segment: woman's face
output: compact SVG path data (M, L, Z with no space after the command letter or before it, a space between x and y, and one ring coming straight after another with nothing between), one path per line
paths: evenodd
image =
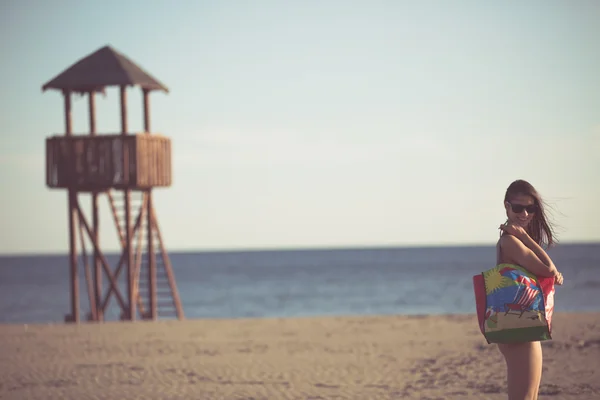
M534 198L531 195L519 194L510 197L509 201L505 202L505 207L508 219L510 223L526 228L532 220L537 209Z

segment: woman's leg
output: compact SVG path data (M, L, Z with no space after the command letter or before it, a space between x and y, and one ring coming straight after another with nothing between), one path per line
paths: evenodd
M505 358L507 367L507 378L508 400L537 400L542 372L542 350L540 342L526 342L528 343L504 344L498 344L499 349Z

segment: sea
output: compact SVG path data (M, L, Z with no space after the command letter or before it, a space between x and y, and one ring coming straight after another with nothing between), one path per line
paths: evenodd
M430 315L475 313L475 307L472 277L495 265L495 246L447 247L311 249L283 250L169 252L186 319L288 317L367 315ZM68 256L59 255L0 256L0 323L62 323L70 310ZM564 286L557 286L555 297L555 312L600 312L600 243L559 244L548 252L565 278ZM84 273L81 267L80 279L81 313L83 319L89 308ZM113 297L105 318L117 320L120 312ZM114 267L119 255L108 254L108 260Z

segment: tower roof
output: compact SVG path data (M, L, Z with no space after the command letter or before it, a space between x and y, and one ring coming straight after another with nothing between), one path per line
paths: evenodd
M43 85L42 90L54 89L78 92L97 91L103 91L106 86L117 86L128 85L137 86L149 90L162 90L168 93L168 88L129 59L109 46L105 46L76 62L50 81Z

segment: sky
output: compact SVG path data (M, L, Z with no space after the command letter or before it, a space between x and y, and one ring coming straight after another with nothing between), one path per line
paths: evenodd
M502 196L513 179L528 179L549 204L560 242L600 241L600 23L599 1L364 1L344 0L288 2L280 1L73 1L9 0L0 3L0 166L2 235L0 253L65 253L68 249L67 192L45 187L45 137L64 133L63 100L57 91L42 92L41 86L81 58L109 44L168 86L170 93L154 92L150 95L152 132L170 136L173 148L173 186L155 190L155 208L166 247L173 251L250 249L494 244L498 237L498 225L505 220ZM97 99L97 128L100 133L120 132L118 89L111 88ZM105 196L101 198L101 244L107 252L119 247ZM131 132L142 132L142 105L139 87L128 89L129 125ZM73 108L74 131L88 133L87 98L75 97Z

